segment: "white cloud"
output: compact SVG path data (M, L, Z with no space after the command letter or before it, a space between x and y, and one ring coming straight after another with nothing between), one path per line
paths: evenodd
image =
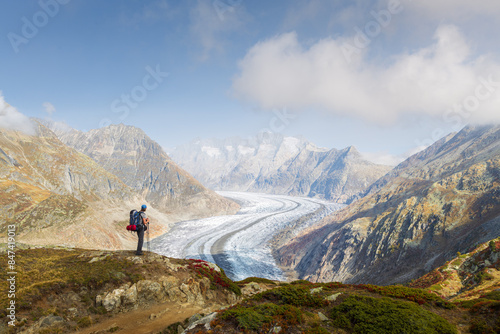
M70 132L74 129L65 122L63 121L45 121L45 123L44 124L48 126L55 134L59 136L59 135Z
M374 163L379 164L391 166L397 166L408 158L417 153L427 148L427 146L420 146L412 149L402 154L396 155L390 153L386 151L378 152L365 152L361 153L363 158Z
M179 12L179 10L173 7L168 1L164 0L155 0L157 1L144 2L141 9L131 13L122 12L120 16L121 23L128 26L154 22L162 20L172 20Z
M210 1L198 0L196 6L194 6L191 12L191 32L199 42L203 49L199 58L203 61L207 60L210 56L212 52L222 52L224 48L225 34L237 31L244 23L246 15L241 4L241 0L223 1L222 0Z
M240 73L233 81L233 91L236 97L257 103L263 110L284 107L294 110L320 109L339 115L356 117L383 124L394 122L405 114L422 114L441 118L460 117L468 122L500 122L500 66L487 56L472 57L470 48L457 27L450 25L443 25L436 30L433 44L413 52L398 55L389 60L389 66L366 61L366 49L362 49L350 59L346 58L345 45L354 43L352 38L322 39L306 49L300 44L295 33L287 33L256 44L240 62ZM460 105L457 111L453 111L455 105Z
M13 107L6 103L4 97L0 91L0 128L8 129L12 130L21 131L27 134L32 135L36 134L35 129L33 124L29 118L19 112Z
M437 18L441 20L446 18L455 19L460 19L477 18L478 15L485 16L489 16L497 18L500 13L500 2L497 0L478 0L474 1L466 0L426 0L410 1L407 0L401 1L413 11L419 11L420 13L432 18ZM392 0L384 0L385 3Z
M56 110L52 103L48 102L44 102L43 104L43 108L44 107L46 112L50 115L52 115Z

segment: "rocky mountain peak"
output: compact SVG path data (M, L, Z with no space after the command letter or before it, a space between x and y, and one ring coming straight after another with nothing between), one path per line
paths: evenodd
M237 209L237 205L208 190L190 175L175 164L165 152L161 146L150 138L142 129L130 125L118 124L83 132L74 130L61 133L59 138L67 145L90 157L105 169L119 178L149 202L160 210L170 212L178 212L179 210L192 217L206 216L210 213L226 213Z
M204 184L213 189L220 190L248 191L317 197L325 198L342 203L350 202L356 198L372 183L391 169L387 166L377 165L364 160L355 148L351 147L341 150L321 148L301 137L293 137L270 133L261 133L256 136L244 139L238 138L197 140L190 144L182 145L171 151L172 158L176 161Z

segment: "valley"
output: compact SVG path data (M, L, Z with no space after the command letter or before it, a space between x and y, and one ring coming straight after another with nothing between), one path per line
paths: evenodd
M219 192L219 194L239 204L241 208L237 214L233 215L219 216L176 223L169 232L152 240L152 252L171 257L200 259L214 263L222 267L230 279L239 280L254 276L277 280L285 280L284 274L277 266L272 255L272 250L269 243L276 234L292 226L292 233L297 233L301 230L311 226L330 214L343 207L343 205L317 199L297 197L238 192Z

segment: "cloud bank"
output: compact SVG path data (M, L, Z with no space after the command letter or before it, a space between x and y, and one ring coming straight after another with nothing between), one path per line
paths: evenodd
M29 118L19 112L13 107L6 103L4 97L0 91L0 128L19 131L23 132L30 135L35 135L35 128L33 124Z
M235 96L243 100L253 102L265 109L286 107L293 110L317 109L343 116L351 116L382 124L394 123L406 114L421 114L440 118L446 121L485 123L500 122L500 66L486 55L473 57L470 47L457 27L453 25L442 25L436 31L432 43L426 47L410 52L394 56L383 65L366 60L367 49L358 49L356 53L346 52L346 45L352 44L352 38L323 39L307 47L301 46L295 33L283 34L259 43L252 47L239 64L240 72L234 79L232 89Z
M52 103L48 102L44 102L43 105L44 108L46 112L50 115L52 115L56 110Z
M227 3L221 0L209 1L197 0L196 6L194 6L190 13L191 23L190 31L199 42L202 48L202 51L199 57L200 61L205 61L210 57L213 52L220 53L224 51L227 35L233 33L243 26L246 20L246 15L242 4L242 0L232 0Z
M407 4L412 11L419 11L420 13L429 17L438 18L442 20L444 18L461 19L461 20L473 18L477 18L477 15L484 16L489 16L497 18L500 13L500 2L496 0L480 0L476 1L464 0L428 0L408 1L403 1L405 7ZM382 0L386 3L392 0Z

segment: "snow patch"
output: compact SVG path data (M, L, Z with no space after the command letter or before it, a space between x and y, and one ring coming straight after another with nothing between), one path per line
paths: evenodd
M218 157L221 153L219 149L214 147L207 146L203 146L201 149L202 151L211 157Z
M255 152L255 148L239 145L238 146L238 150L240 154L245 155L253 154Z

